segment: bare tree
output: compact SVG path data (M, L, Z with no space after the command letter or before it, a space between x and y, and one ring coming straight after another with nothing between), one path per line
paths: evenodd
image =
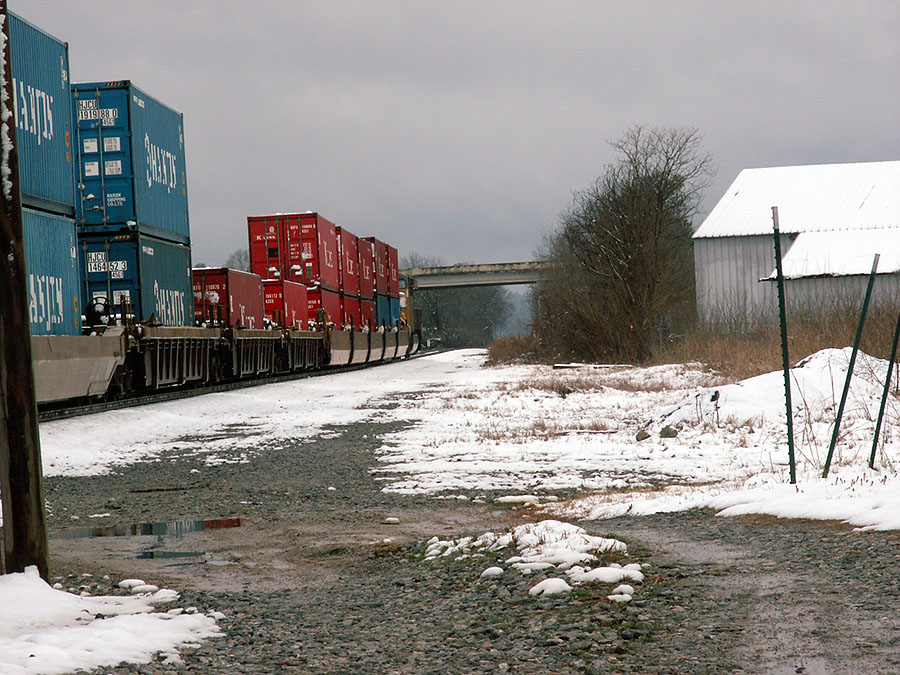
M611 145L620 154L591 187L575 195L572 208L562 216L562 223L545 247L546 257L557 264L536 294L541 340L547 347L591 358L609 358L619 360L645 360L650 354L653 333L667 333L671 325L693 311L694 291L691 222L712 175L712 157L701 150L701 138L695 129L648 129L636 125ZM558 326L548 325L555 306ZM558 334L563 325L568 336Z
M250 271L249 253L247 249L237 249L227 256L224 266L231 269L246 271Z

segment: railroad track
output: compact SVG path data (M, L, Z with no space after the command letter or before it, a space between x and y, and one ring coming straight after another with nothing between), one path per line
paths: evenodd
M63 419L121 409L140 406L227 391L328 375L337 373L354 371L396 362L395 360L382 360L369 363L332 367L326 366L319 369L246 380L224 382L200 387L175 387L149 394L93 403L39 410L38 418L40 422ZM415 359L451 350L443 349L419 352L402 360L409 360Z

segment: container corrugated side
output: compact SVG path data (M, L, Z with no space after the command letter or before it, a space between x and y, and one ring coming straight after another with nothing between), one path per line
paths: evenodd
M375 292L375 248L373 239L358 238L359 268L360 298L373 299Z
M291 280L293 276L290 272L290 265L285 272L284 256L282 252L283 247L284 229L283 220L289 216L275 215L267 216L251 216L247 217L248 229L248 246L250 265L250 271L261 276L265 279L273 279L278 278ZM302 267L300 271L299 279L302 279Z
M248 272L227 268L196 268L192 271L194 315L196 321L224 321L225 327L237 327L249 329L263 329L265 316L263 286L261 276Z
M20 188L24 205L72 217L75 213L75 193L73 143L73 122L70 93L68 48L65 43L53 37L14 14L10 14L10 43L18 156L19 160Z
M362 327L360 309L360 301L358 296L342 293L340 295L341 302L342 320L343 325L349 325L355 328Z
M308 320L314 322L317 320L317 314L319 309L323 309L327 312L329 322L337 324L341 316L341 310L340 297L337 292L321 288L307 290L307 296Z
M73 85L73 114L76 120L75 144L78 161L76 177L83 187L76 196L79 226L98 232L116 232L126 229L135 229L145 234L183 243L190 243L183 116L144 92L128 80L102 83L81 83Z
M72 218L40 212L25 208L22 212L31 334L36 336L43 335L80 335L80 281L75 224Z
M376 324L378 325L387 327L391 325L391 318L390 301L389 296L377 294L375 297L375 316Z
M263 279L266 318L278 325L306 330L308 325L307 288L301 284L277 279Z
M394 246L386 245L386 252L388 271L388 295L393 298L399 298L399 256L398 251Z
M308 285L317 283L329 290L338 291L340 286L340 277L336 225L317 213L304 213L300 215L302 247L302 261L304 272L304 282ZM289 229L289 242L293 240L293 231Z
M351 232L341 227L336 227L336 231L340 264L340 291L355 296L359 296L359 275L358 238Z
M373 237L366 238L374 244L375 293L383 295L387 295L389 291L389 272L387 246L385 243Z
M360 307L362 326L368 326L371 330L376 325L375 316L375 301L371 299L360 299Z
M401 317L400 310L400 302L399 298L389 296L390 326L399 326Z
M83 300L100 296L109 299L118 312L123 297L131 303L139 321L149 321L152 315L164 326L186 326L192 324L193 302L190 247L134 232L120 235L99 235L79 232L79 260L82 270Z

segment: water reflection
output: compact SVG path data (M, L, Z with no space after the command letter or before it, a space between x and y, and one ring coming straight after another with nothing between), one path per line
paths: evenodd
M61 531L57 536L63 539L127 536L165 536L178 535L210 529L231 528L240 526L247 521L241 518L229 518L225 519L197 520L187 520L102 527L76 528Z

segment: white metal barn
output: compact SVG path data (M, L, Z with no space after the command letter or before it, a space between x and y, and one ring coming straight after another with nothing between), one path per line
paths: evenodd
M875 253L881 254L873 302L897 301L900 289L900 161L744 169L693 235L698 311L701 322L736 329L777 319L777 290L773 275L775 268L772 207L778 207L786 295L789 309L824 307L835 301L862 303Z

